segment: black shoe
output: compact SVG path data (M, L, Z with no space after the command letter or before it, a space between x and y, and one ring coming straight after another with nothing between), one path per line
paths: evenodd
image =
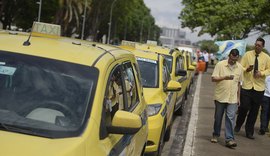
M240 131L240 127L235 126L234 131L234 132L238 132L237 133Z
M249 134L246 134L246 137L249 139L253 139L251 140L255 139L253 135Z
M261 129L258 134L261 135L265 135L265 131Z

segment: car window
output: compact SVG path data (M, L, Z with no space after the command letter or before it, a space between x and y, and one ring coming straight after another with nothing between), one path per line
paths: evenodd
M171 74L172 70L173 57L169 55L163 55L164 59L165 58L168 69Z
M176 71L180 69L184 69L184 61L182 56L178 56L176 60Z
M158 86L158 65L157 61L148 59L140 58L138 56L137 60L140 69L142 82L143 87L150 88L157 88ZM152 72L149 72L150 71Z
M88 116L91 109L99 72L96 68L50 59L33 56L1 51L0 54L0 109L0 123L12 127L16 127L16 132L25 132L31 135L36 135L53 138L69 137L79 135L82 131L85 125L85 120ZM27 131L24 129L29 129L32 131Z
M122 79L120 66L116 66L110 75L107 85L106 93L105 98L105 104L106 122L106 126L110 126L115 113L119 110L123 110L124 109L124 105L123 88L123 81Z
M126 89L125 89L127 93L126 96L127 94L127 107L130 111L130 107L131 108L137 104L139 100L138 95L137 87L135 79L134 72L132 66L130 62L123 64L124 69L123 76L124 74L125 84Z
M163 62L163 68L162 66L163 70L162 74L163 80L162 79L163 82L163 87L167 86L167 85L170 80L170 74L165 58Z

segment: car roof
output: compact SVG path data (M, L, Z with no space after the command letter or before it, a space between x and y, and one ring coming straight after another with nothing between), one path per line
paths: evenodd
M147 51L150 51L160 53L158 54L172 55L171 52L172 51L176 51L180 53L181 54L179 51L180 50L174 49L170 49L166 47L152 45L142 44L136 44L136 48L139 49Z
M150 51L146 51L133 48L134 47L126 46L120 46L120 48L127 50L131 52L137 57L145 58L153 60L156 60L157 62L158 58L158 54Z
M101 57L107 53L113 58L116 59L122 55L130 52L128 52L112 46L81 40L64 37L48 38L49 37L31 36L30 39L30 45L24 47L23 43L29 38L29 33L16 32L0 31L0 49L3 51L13 52L23 54L53 59L74 63L91 66Z

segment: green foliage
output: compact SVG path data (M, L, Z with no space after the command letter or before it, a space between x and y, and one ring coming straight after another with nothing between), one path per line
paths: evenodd
M146 41L147 39L156 40L158 39L160 30L158 26L155 25L155 21L151 14L149 9L146 6L143 0L44 0L42 2L41 22L53 23L61 25L62 29L62 35L66 36L70 36L74 35L81 38L84 15L85 2L87 1L86 10L86 15L85 30L84 34L85 38L89 37L95 41L100 41L103 35L107 35L108 33L109 21L112 4L115 1L113 7L111 29L111 40L117 43L124 39L134 41ZM24 29L28 29L31 28L33 21L37 19L39 6L36 2L40 0L0 0L2 3L0 10L0 19L4 28L8 27L12 24Z
M0 18L3 25L4 30L8 27L10 28L11 24L15 25L20 28L22 28L25 30L31 28L33 21L37 21L38 11L39 6L36 2L39 0L1 0L2 4L0 10ZM54 17L55 13L58 8L58 1L56 0L43 0L42 3L42 16L41 21L46 22L51 22Z
M231 0L203 0L205 1L197 0L183 0L182 3L186 6L181 12L179 17L182 21L182 27L188 27L192 30L198 27L201 27L201 32L200 30L199 35L206 33L208 33L212 36L217 35L219 39L221 38L226 40L231 39L242 39L248 37L249 32L253 30L258 30L263 31L267 34L269 34L270 26L270 5L269 0L255 0L257 1L249 0L243 0L239 1Z
M202 40L204 41L200 41L199 44L200 50L203 51L205 50L210 53L216 53L217 52L219 48L214 42L215 41L209 40Z

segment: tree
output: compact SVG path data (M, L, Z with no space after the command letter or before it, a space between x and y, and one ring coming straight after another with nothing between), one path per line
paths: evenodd
M11 24L14 18L14 16L16 9L16 0L1 0L0 3L1 3L0 14L0 20L3 26L3 29L11 28Z
M209 40L204 40L202 41L201 41L198 43L201 51L205 51L204 50L210 53L216 53L217 52L219 48L214 42L215 41Z
M181 12L179 17L182 21L182 27L189 27L193 32L196 27L201 27L199 35L206 33L208 33L212 36L217 35L218 38L229 39L241 39L246 38L251 31L256 30L263 31L269 34L269 29L270 25L269 18L269 12L270 4L268 0L260 0L256 1L248 0L243 0L239 1L233 0L203 0L205 1L197 0L183 0L182 3L186 6Z
M62 34L65 36L70 36L75 33L77 34L81 34L82 23L83 19L82 16L84 12L85 0L59 0L59 9L56 13L54 23L58 24L62 26ZM91 7L90 7L92 0L87 0L88 2L86 7L89 11Z

